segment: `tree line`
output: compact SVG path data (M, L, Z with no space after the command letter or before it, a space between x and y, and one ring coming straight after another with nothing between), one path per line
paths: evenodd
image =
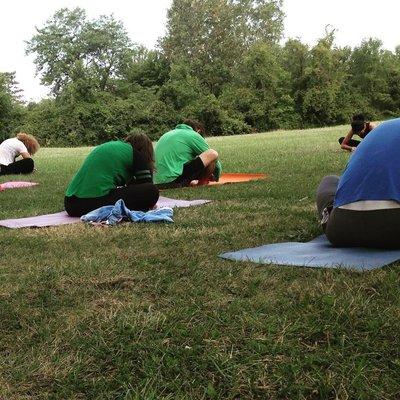
M315 127L347 123L354 112L362 112L372 119L388 118L400 115L400 46L393 52L384 49L380 39L371 38L364 40L355 48L335 46L335 30L327 30L315 46L309 46L296 39L289 39L282 45L284 17L281 0L174 0L168 12L166 35L160 39L156 50L150 50L131 41L121 21L109 15L89 20L84 9L59 9L26 44L26 53L32 55L42 83L51 89L51 97L38 102L24 103L13 72L0 72L0 139L19 131L26 131L37 136L43 145L91 145L122 137L135 130L144 131L155 139L187 116L202 121L209 135L227 135L283 129Z

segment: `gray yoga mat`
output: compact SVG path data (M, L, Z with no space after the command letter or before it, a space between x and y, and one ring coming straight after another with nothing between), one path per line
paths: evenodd
M266 245L254 248L245 249L234 252L221 253L220 257L231 260L240 261L248 261L258 263L307 267L320 268L341 268L362 271L372 270L392 263L400 259L400 250L391 250L360 248L337 248L332 246L327 239L325 235L322 235L307 243L294 242L290 242Z
M14 219L0 220L0 226L13 229L29 227L42 227L55 226L75 223L80 222L80 218L71 217L64 211L58 213L42 215L31 217ZM160 196L159 200L157 203L157 208L165 207L178 208L182 208L210 203L210 200L182 200L169 198Z

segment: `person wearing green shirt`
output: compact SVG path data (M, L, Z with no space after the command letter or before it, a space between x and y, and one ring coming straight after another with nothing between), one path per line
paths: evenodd
M155 206L159 197L159 189L153 184L152 177L154 169L154 152L152 143L148 136L142 133L128 136L124 141L110 141L95 147L87 157L78 171L74 176L67 188L64 201L65 209L70 216L79 217L103 206L115 204L117 200L122 199L127 207L132 210L147 211Z
M156 165L154 179L155 184L160 188L168 188L190 186L205 184L211 181L218 181L222 168L216 151L210 148L202 135L204 128L199 122L191 120L185 120L183 124L177 125L175 129L163 134L158 141L155 148L155 161Z

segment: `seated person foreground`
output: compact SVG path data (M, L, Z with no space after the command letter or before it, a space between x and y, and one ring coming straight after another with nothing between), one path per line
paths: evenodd
M324 177L317 191L317 208L323 229L328 239L333 245L341 247L400 248L400 119L395 119L384 122L377 127L359 145L356 152L352 155L342 176L328 176Z

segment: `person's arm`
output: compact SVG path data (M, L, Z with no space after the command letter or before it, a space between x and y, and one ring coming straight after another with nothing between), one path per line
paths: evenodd
M193 135L192 144L191 142L192 151L194 152L194 156L197 156L206 151L210 149L210 147L206 141L200 134L195 134L197 135ZM219 160L217 160L216 165L215 171L214 175L215 181L218 181L222 171L222 166Z
M18 155L19 156L20 156L24 159L31 158L31 156L27 148L23 142L17 139L13 145L13 146Z
M21 152L20 155L23 159L30 158L31 158L31 155L27 152Z
M197 157L198 156L202 153L210 149L210 147L206 141L199 133L194 133L193 131L189 145L191 149L193 157Z
M348 151L354 151L355 149L355 147L353 147L348 144L349 142L352 138L354 134L352 129L351 129L346 136L343 141L341 145L341 148Z

